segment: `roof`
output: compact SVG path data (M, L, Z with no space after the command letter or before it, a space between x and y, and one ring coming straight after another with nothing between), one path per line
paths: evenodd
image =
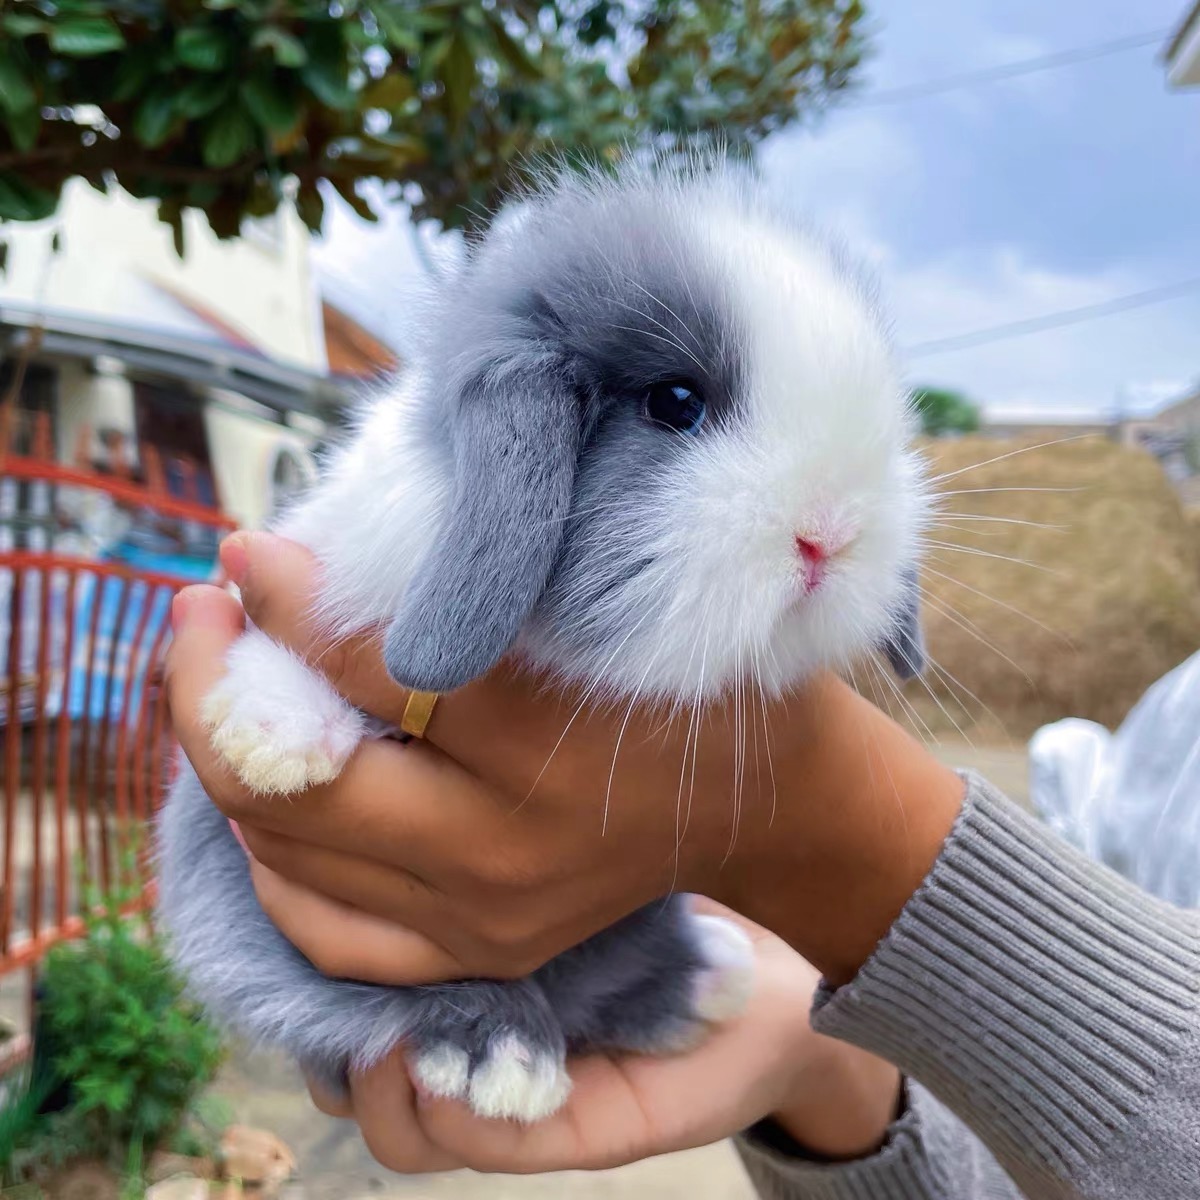
M1168 60L1172 58L1177 54L1193 27L1200 23L1200 0L1198 1L1185 16L1171 38L1166 51L1166 56Z
M322 296L321 309L325 352L329 375L339 379L365 381L393 372L401 363L393 350L342 309ZM200 322L200 327L214 334L218 342L260 357L267 357L262 349L244 332L227 321L216 311L176 286L154 278L150 283Z
M264 356L262 350L247 336L225 320L211 308L197 300L175 285L158 278L146 279L157 290L163 293L216 334L220 341L256 355Z
M1183 394L1175 397L1162 404L1152 415L1158 417L1177 409L1196 404L1200 399L1200 385L1187 391Z
M328 300L322 298L322 313L327 359L330 375L359 380L372 379L395 370L401 364L395 352L346 313Z
M186 335L0 303L0 349L20 349L38 332L38 353L87 361L106 356L116 358L135 373L187 381L197 386L226 388L284 413L295 412L333 421L355 392L347 378L333 378L301 367L277 362L244 348Z
M1169 42L1164 56L1170 72L1171 82L1176 83L1196 82L1194 78L1184 79L1186 72L1183 68L1183 64L1176 64L1176 60L1189 48L1192 60L1200 55L1200 0L1197 1L1184 17ZM1174 68L1180 66L1177 79Z

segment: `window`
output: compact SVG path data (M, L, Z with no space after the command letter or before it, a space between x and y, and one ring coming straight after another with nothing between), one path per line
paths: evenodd
M269 515L274 516L289 507L316 479L316 470L312 458L308 453L291 446L279 446L275 454L271 472L269 502Z

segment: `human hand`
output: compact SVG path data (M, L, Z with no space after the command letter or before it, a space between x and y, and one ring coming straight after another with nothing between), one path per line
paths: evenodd
M313 1099L324 1112L356 1120L372 1153L385 1166L407 1174L460 1168L509 1173L606 1168L723 1139L771 1114L804 1148L830 1158L856 1158L879 1146L898 1106L899 1074L895 1068L854 1047L812 1032L806 1019L819 974L776 937L726 911L722 915L740 922L755 943L757 988L745 1013L689 1053L665 1058L590 1055L569 1062L574 1087L564 1109L533 1127L475 1117L464 1104L418 1095L400 1053L351 1078L349 1099L334 1098L312 1085Z
M249 794L214 755L199 710L244 619L237 602L214 588L189 588L176 601L177 634L168 660L168 688L177 734L207 793L240 826L253 858L258 898L281 929L326 973L397 984L471 975L519 976L673 887L713 895L778 932L835 981L853 976L929 868L957 810L962 784L870 705L832 676L818 678L796 695L760 705L752 725L738 698L675 722L546 692L535 681L503 669L441 699L424 743L364 743L337 780L282 801ZM323 670L342 694L363 710L397 724L408 695L387 676L371 633L336 644L321 635L309 616L317 584L316 564L304 549L269 535L241 535L227 543L222 558L255 625Z

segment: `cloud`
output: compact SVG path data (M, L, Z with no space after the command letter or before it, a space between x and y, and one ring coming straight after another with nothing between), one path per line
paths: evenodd
M1144 407L1167 395L1179 393L1200 375L1200 348L1195 331L1200 327L1200 297L1189 297L969 349L919 358L910 364L914 378L959 387L990 408L1110 410L1118 402L1127 407ZM910 344L1101 303L1148 289L1162 282L1133 264L1115 264L1090 273L1057 271L1031 260L1013 246L970 253L884 273L884 284L893 302L900 344Z

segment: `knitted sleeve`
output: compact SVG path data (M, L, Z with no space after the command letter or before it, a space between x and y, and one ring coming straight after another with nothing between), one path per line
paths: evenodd
M896 1064L910 1081L910 1105L878 1156L819 1174L770 1153L749 1137L741 1144L762 1195L777 1200L845 1198L990 1200L1022 1195L1034 1200L1193 1200L1200 1195L1200 1026L1197 1018L1200 918L1156 900L1070 846L973 775L962 812L930 874L852 984L818 992L812 1018L814 1029L864 1048ZM1016 1186L1005 1193L992 1169L998 1164Z

